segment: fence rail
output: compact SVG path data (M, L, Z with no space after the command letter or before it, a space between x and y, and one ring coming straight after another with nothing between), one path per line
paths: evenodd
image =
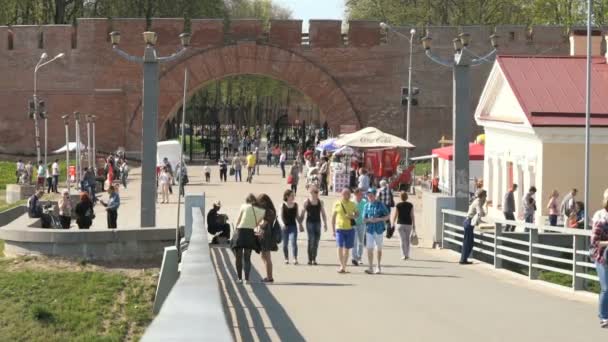
M599 281L595 271L595 265L589 258L589 250L591 232L578 229L564 228L549 226L538 226L522 222L496 219L491 222L494 226L494 230L475 230L473 252L479 260L494 264L495 268L509 268L513 271L513 267L504 267L503 262L506 261L524 267L523 271L533 280L539 279L539 271L547 271L567 275L572 278L571 286L573 290L586 290L585 281ZM442 247L458 251L463 243L464 230L463 223L466 213L445 208L442 212ZM514 226L520 228L524 228L524 232L502 232L505 226Z

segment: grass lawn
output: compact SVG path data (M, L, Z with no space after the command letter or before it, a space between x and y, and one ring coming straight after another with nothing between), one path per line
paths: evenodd
M16 170L16 160L14 161L0 161L0 190L5 190L7 184L16 184L16 178L15 174ZM66 178L66 166L65 155L64 158L56 158L60 160L60 182L59 187L65 184ZM34 166L34 170L33 181L35 184L37 173L37 166ZM49 158L47 162L52 163L55 158ZM72 165L74 165L74 160L71 160Z
M152 319L152 308L155 289L157 269L139 269L121 270L111 269L74 262L42 258L32 258L4 259L0 258L0 341L129 341L138 340ZM0 241L0 252L3 247Z

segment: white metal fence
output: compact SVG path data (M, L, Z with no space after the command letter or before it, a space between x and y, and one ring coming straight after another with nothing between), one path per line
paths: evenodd
M590 243L591 232L578 229L536 225L522 222L497 219L491 221L495 229L481 230L475 230L473 252L479 260L494 264L495 268L507 268L513 270L513 267L506 267L502 262L507 261L527 270L529 278L535 280L539 278L539 271L548 271L572 276L572 290L586 290L585 281L599 281L595 273L595 264L590 261L588 248ZM467 213L445 209L441 211L443 216L442 239L442 247L459 251L462 242L464 233L463 222ZM504 227L508 225L516 227L517 232L504 232Z

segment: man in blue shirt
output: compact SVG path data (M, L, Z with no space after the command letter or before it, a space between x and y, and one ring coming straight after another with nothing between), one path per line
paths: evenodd
M111 185L108 189L109 198L108 202L101 201L101 204L106 208L108 229L117 229L117 211L120 205L120 198L118 194L115 190L114 186Z
M353 256L352 261L353 265L358 266L362 261L363 254L366 229L365 224L363 224L363 214L365 206L367 203L366 197L365 199L366 193L360 189L354 189L355 203L359 214L355 220L357 224L353 227L355 230L355 244L352 252Z
M364 208L363 218L363 222L366 226L366 245L368 253L369 268L365 272L369 274L381 274L381 262L383 242L383 234L385 230L385 222L390 218L390 211L386 205L377 199L377 190L374 188L370 188L367 193L367 203ZM377 266L375 270L373 270L374 252L375 247L377 254Z

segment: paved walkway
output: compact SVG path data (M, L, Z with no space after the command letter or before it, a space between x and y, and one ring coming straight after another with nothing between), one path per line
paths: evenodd
M237 341L436 341L516 341L520 342L567 341L607 341L608 330L601 330L596 319L596 296L574 295L569 291L534 282L505 271L496 271L483 263L462 267L456 263L457 255L449 251L414 248L411 261L401 262L396 238L386 242L383 275L366 275L363 267L350 267L350 274L336 274L337 261L333 238L329 232L322 239L317 266L306 266L306 234L299 235L299 259L304 265L283 265L282 251L274 254L276 284L268 285L261 283L263 268L259 255L253 254L254 267L251 286L235 283L234 261L230 251L223 248L212 248L212 255L224 294L229 316ZM280 169L261 166L261 175L254 177L254 183L218 182L219 174L217 167L212 167L212 183L203 183L202 167L189 167L190 183L186 191L193 194L206 193L208 207L215 200L222 200L222 210L234 221L247 193L268 192L277 207L281 204L282 193L288 186L280 176ZM136 227L138 223L139 170L134 170L129 188L122 192L122 205L119 214L119 227ZM158 226L174 227L176 223L176 194L169 205L158 204ZM98 208L96 227L105 228L105 214ZM337 196L323 198L329 209ZM303 184L297 202L303 203L305 194Z
M413 250L413 260L401 261L397 239L388 240L384 258L384 275L366 275L363 267L350 267L350 274L336 274L337 261L333 238L329 232L323 235L320 249L319 266L306 266L306 234L299 235L299 265L284 265L281 251L274 254L276 284L266 285L259 281L263 276L263 266L258 255L253 256L255 268L250 286L234 283L235 273L232 256L229 250L218 248L211 249L226 298L230 318L238 341L486 341L605 341L608 337L608 330L600 330L596 315L596 297L573 295L568 291L533 282L505 271L496 271L483 264L462 267L457 264L457 256L453 252L418 248ZM223 204L222 210L235 220L240 205L249 192L270 194L276 206L280 205L283 191L287 186L278 169L262 167L261 176L256 177L253 184L230 182L219 186L217 182L217 171L213 169L213 184L202 186L207 195L208 203L219 198ZM324 199L329 209L337 196L331 196ZM305 193L301 191L297 201L302 204Z

